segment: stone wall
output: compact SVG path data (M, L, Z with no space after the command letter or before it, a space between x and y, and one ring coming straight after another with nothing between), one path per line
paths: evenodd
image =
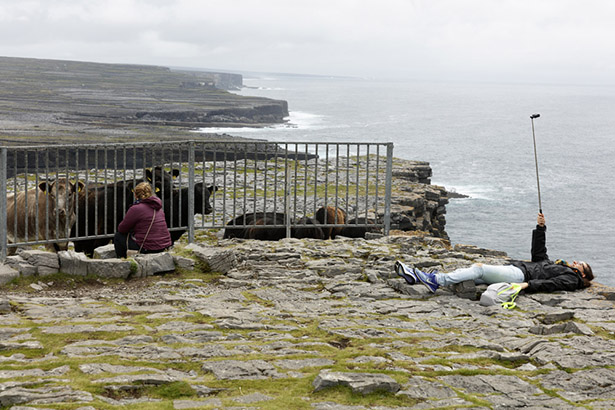
M5 284L17 277L23 277L36 276L42 278L60 272L72 275L81 276L92 275L103 278L121 278L125 279L150 276L161 273L174 271L177 263L186 265L184 261L178 260L183 258L166 253L143 255L139 255L133 259L116 259L113 245L97 248L94 259L88 258L85 254L72 251L63 251L56 253L37 250L19 250L17 255L7 257L6 263L2 267L0 274L0 285Z

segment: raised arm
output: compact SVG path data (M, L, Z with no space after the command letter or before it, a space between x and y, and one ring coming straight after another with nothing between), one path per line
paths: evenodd
M546 244L546 227L544 215L539 212L537 220L537 225L532 234L532 239L531 256L532 262L537 262L548 259Z

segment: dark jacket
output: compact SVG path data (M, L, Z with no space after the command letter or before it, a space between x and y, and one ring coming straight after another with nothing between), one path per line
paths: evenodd
M533 231L531 252L532 258L531 262L525 261L513 261L511 264L521 269L529 286L527 290L531 292L551 292L561 290L572 291L586 287L579 271L568 266L555 263L548 259L546 244L546 227L537 226Z
M166 222L161 200L156 195L151 197L138 201L129 208L124 218L118 226L118 231L122 233L132 232L133 237L136 243L143 246L144 250L155 251L167 248L172 245L170 234ZM152 225L154 210L156 210L156 214ZM151 230L147 231L152 223ZM142 242L145 238L145 243Z

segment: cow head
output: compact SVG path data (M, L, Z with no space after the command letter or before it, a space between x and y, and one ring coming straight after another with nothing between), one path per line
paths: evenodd
M212 186L206 187L204 183L198 183L194 185L194 191L195 205L194 207L195 213L211 214L213 211L210 200L211 194L219 189L217 186Z
M53 181L44 181L39 184L39 188L47 197L46 202L51 210L52 208L59 216L63 221L69 215L68 221L74 220L75 205L77 194L80 191L84 189L84 184L80 181L75 184L64 178L60 178Z
M173 187L173 181L180 173L180 169L171 169L171 172L167 172L162 166L157 166L152 169L145 169L145 181L149 182L154 188L154 191L157 196L161 197L162 195L167 196L171 194Z

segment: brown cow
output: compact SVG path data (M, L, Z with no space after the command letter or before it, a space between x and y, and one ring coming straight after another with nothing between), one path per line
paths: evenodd
M340 224L342 225L346 223L346 212L342 209L330 206L325 207L321 207L316 213L315 217L317 221L321 224ZM343 227L334 227L323 227L322 229L326 240L327 239L334 239L337 235L341 233Z
M75 221L75 201L77 191L82 189L84 185L81 181L75 184L63 178L53 181L45 181L40 183L38 188L7 195L7 237L8 243L12 243L61 239L69 237L69 233ZM46 244L47 249L58 251L68 249L68 242L60 242L52 244ZM8 248L8 254L15 254L15 248Z

